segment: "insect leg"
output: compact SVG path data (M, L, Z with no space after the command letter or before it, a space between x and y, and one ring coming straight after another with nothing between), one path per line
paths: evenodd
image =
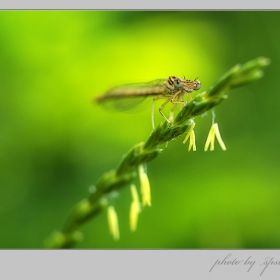
M184 98L182 98L181 101L180 109L182 110L184 105L187 103L184 101Z
M179 101L175 100L180 98L179 94L181 93L179 92L178 92L173 95L173 99L171 101L173 105L171 108L169 120L172 122L174 117L174 111L177 105L180 104L185 104L184 103L184 99L181 100L183 100L183 103L182 102L182 101Z
M166 105L167 104L171 101L171 103L174 98L174 96L169 97L160 107L159 110L160 113L169 124L171 123L168 118L164 115L162 111L163 109Z
M153 98L152 105L152 125L153 131L155 128L154 113L155 102L156 100L165 98L167 97L160 96L156 96L158 97Z
M172 101L173 105L171 108L169 118L170 122L173 122L174 115L174 111L177 105L178 105L177 101L175 104L175 102L173 103Z

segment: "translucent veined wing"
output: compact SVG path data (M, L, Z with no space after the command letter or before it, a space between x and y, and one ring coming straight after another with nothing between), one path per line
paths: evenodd
M165 87L164 83L167 79L159 79L146 83L141 83L129 84L115 87L107 91L104 95L100 96L95 99L96 102L101 104L106 108L121 111L130 109L136 106L145 100L146 97L164 95L169 94Z

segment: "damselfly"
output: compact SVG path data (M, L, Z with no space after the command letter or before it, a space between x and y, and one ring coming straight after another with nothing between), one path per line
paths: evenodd
M96 98L95 101L98 103L114 102L120 99L129 98L137 99L141 97L150 97L154 96L152 104L152 123L153 129L155 128L154 121L154 104L155 100L164 98L166 99L162 105L160 106L159 111L163 118L170 124L173 120L173 116L175 108L180 103L182 108L185 103L184 98L185 93L188 93L191 99L190 93L194 90L199 90L201 86L201 82L196 79L192 81L180 78L180 77L171 76L167 79L161 79L146 83L133 84L120 86L113 88L108 91L103 95ZM173 105L168 119L162 111L170 101Z

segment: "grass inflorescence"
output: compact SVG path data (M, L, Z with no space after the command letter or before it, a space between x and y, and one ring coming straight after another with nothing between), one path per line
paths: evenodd
M91 220L109 205L109 197L111 193L127 186L131 185L137 176L137 168L146 164L157 157L163 151L162 145L180 136L185 133L189 134L194 126L194 117L201 115L219 104L227 98L227 91L234 88L242 86L263 77L263 68L271 64L268 58L261 57L250 61L242 65L238 64L223 75L207 91L197 94L194 99L187 103L177 115L171 124L166 121L159 124L152 132L146 141L138 144L131 148L122 158L116 169L110 171L101 176L97 182L94 189L87 198L79 202L72 210L62 230L54 232L47 240L45 244L47 248L69 248L73 247L82 240L82 234L78 229L84 224Z

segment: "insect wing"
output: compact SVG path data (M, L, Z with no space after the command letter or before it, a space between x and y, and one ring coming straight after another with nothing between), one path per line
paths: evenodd
M128 110L136 106L144 101L146 97L151 96L163 94L165 90L164 83L165 79L158 79L160 80L155 80L151 82L145 83L141 83L129 84L112 88L107 93L102 96L96 98L96 101L101 104L106 108L113 110L121 111Z

